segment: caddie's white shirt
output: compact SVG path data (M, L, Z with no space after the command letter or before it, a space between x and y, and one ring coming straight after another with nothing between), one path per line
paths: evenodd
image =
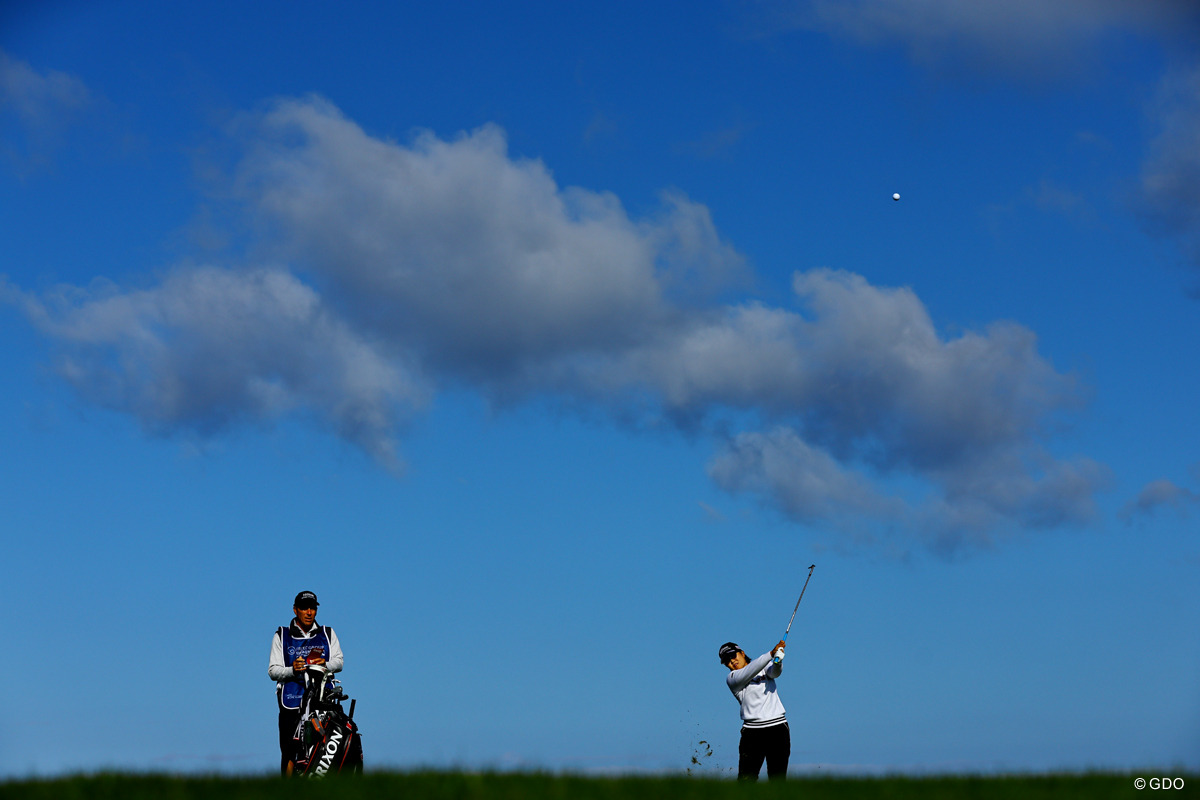
M281 688L284 682L295 679L296 675L290 662L285 658L280 630L276 630L272 641L268 669L268 676L277 683L277 688ZM343 669L344 657L339 641L332 628L326 626L326 630L330 651L326 664L328 670L335 673ZM314 638L319 629L319 624L315 622L307 632L301 628L294 617L289 628L294 639Z
M730 672L726 679L728 686L741 705L740 713L744 728L763 728L783 724L786 720L785 709L777 693L774 679L782 673L782 663L774 665L772 653L766 653L753 660L745 667Z

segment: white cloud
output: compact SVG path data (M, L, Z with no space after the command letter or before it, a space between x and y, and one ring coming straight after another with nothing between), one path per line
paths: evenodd
M10 110L31 126L42 127L58 122L64 114L69 114L84 108L92 102L91 94L81 80L66 73L51 70L43 74L36 71L26 62L12 58L0 49L0 109Z
M982 71L1029 77L1062 76L1086 68L1101 48L1125 32L1169 40L1195 31L1200 18L1196 5L1185 0L1056 0L1003 0L999 2L971 3L958 0L814 0L785 4L781 20L792 26L847 36L865 44L899 44L914 61L930 66L968 66Z
M614 195L577 188L560 189L541 161L508 158L503 131L490 125L447 142L424 132L409 147L373 139L324 101L283 101L262 119L239 175L239 191L277 232L280 252L316 276L351 317L377 333L417 345L428 357L473 379L508 381L527 361L637 341L660 322L663 295L679 285L722 284L725 274L741 270L742 257L720 241L706 209L678 195L669 196L660 218L634 222Z
M101 406L134 415L153 433L164 434L186 429L209 436L240 422L268 422L294 411L309 411L392 470L400 465L392 443L398 408L423 406L428 394L419 379L405 370L395 352L386 354L347 327L324 307L317 294L285 271L261 269L240 273L212 267L177 271L156 288L126 292L102 281L86 289L63 288L42 298L7 289L8 300L19 303L40 331L58 347L57 370L84 398Z
M795 520L810 524L834 521L848 527L861 526L868 520L901 515L905 509L902 501L885 497L878 493L864 477L844 467L827 453L806 443L791 429L778 428L766 434L753 432L739 434L709 463L708 472L717 485L729 492L749 492L760 495Z
M1034 333L1010 322L945 339L911 289L875 287L853 273L824 269L796 273L796 307L719 303L717 293L745 278L745 260L721 238L707 208L676 193L665 193L659 213L633 220L613 194L558 185L543 162L509 156L502 130L491 125L447 141L423 132L406 145L373 138L324 100L285 100L240 126L246 153L235 173L236 192L260 234L256 247L289 268L180 269L155 288L136 292L97 287L44 298L15 294L40 329L62 349L61 372L85 398L133 414L153 431L220 431L240 421L269 421L294 409L305 409L384 463L390 463L398 419L420 407L435 386L452 382L513 403L528 396L553 397L625 420L636 414L712 432L739 426L709 467L713 480L730 492L753 492L799 521L836 520L839 528L858 536L864 520L946 545L1016 525L1043 527L1086 520L1104 471L1086 461L1055 461L1042 449L1051 421L1080 404L1078 386L1039 355ZM916 504L881 489L892 478L919 483L931 496Z
M767 433L739 433L709 464L709 476L725 491L755 494L793 520L816 528L833 530L856 543L877 542L896 533L946 554L971 546L991 544L996 538L1017 529L1032 530L1084 524L1096 517L1094 494L1108 484L1108 469L1085 458L1063 463L1049 457L1041 449L1026 442L950 471L928 471L902 475L905 479L918 478L916 494L911 486L890 492L871 479L876 473L852 462L842 462L804 441L795 430L781 426ZM1028 453L1028 460L1038 462L1040 469L1021 462L1018 452Z
M1141 211L1152 232L1177 239L1194 264L1200 267L1200 68L1185 72L1172 73L1165 77L1155 109L1161 130L1150 145L1150 154L1143 165L1141 179Z
M1171 507L1180 515L1185 515L1194 507L1200 504L1200 494L1165 479L1159 479L1149 483L1142 489L1137 498L1125 505L1118 514L1124 521L1129 522L1138 517L1153 516L1160 508Z
M25 62L11 57L0 49L0 151L23 171L43 164L57 145L65 130L85 111L96 103L96 99L81 80L64 72L52 70L41 74Z
M669 412L693 419L719 407L753 411L770 418L790 420L802 427L805 438L843 459L857 459L884 469L949 469L1011 445L1038 437L1050 414L1080 403L1074 379L1057 371L1037 353L1035 335L1018 325L999 322L983 333L968 332L955 339L942 340L922 304L911 290L874 287L853 273L820 269L797 274L793 285L808 314L754 304L725 307L662 326L651 339L602 359L594 357L564 364L555 384L578 392L615 395L633 388L655 392Z

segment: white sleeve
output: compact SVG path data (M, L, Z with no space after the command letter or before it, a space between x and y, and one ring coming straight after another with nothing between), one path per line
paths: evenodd
M778 664L775 664L773 654L771 660L768 665L765 673L767 677L773 679L777 678L782 674L782 658Z
M732 692L736 693L748 686L751 682L768 664L773 658L770 652L756 658L743 668L731 671L727 678L727 684Z
M332 628L327 627L326 631L330 649L330 653L327 662L328 669L333 672L340 672L343 668L344 662L344 658L340 643L335 633Z
M284 659L282 637L277 629L272 641L268 670L268 674L271 680L278 682L288 681L296 676L293 669Z

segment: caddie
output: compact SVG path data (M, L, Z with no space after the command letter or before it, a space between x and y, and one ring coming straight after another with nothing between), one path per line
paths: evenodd
M295 753L294 737L301 715L300 705L304 690L304 671L308 665L321 664L334 673L342 671L344 659L338 638L331 627L317 625L315 620L319 603L314 592L303 591L296 595L293 607L294 617L288 626L278 628L272 640L268 673L270 678L276 682L277 703L279 711L279 740L281 755L281 774L286 776Z

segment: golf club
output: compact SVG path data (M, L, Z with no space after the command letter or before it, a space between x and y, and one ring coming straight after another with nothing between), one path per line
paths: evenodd
M783 640L785 644L797 611L816 564L810 566L806 580L799 597L788 624ZM777 655L773 658L773 663L779 664L783 658Z

